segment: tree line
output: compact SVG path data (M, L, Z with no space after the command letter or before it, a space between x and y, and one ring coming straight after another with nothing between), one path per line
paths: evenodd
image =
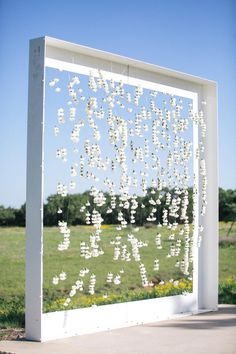
M90 199L91 203L86 208L91 213L94 208L89 191L78 194L74 194L63 197L56 194L48 197L44 206L44 226L56 226L59 220L67 221L69 225L80 225L85 224L85 213L81 211L81 207L85 205ZM236 190L224 190L223 188L219 188L219 221L235 221L236 217ZM0 226L25 226L25 203L19 208L5 207L0 204ZM146 219L153 207L149 202L150 198L157 199L159 191L152 195L150 189L145 197L138 196L137 199L139 206L143 203L145 208L138 207L136 211L136 223L139 225L143 225L147 223ZM99 210L104 220L104 224L112 224L117 223L117 219L119 207L115 208L112 213L107 214L106 212L110 204L110 196L105 192L106 202ZM161 222L162 216L162 211L164 207L166 195L167 191L173 195L174 191L165 189L162 204L157 206L156 221L154 222ZM189 188L189 203L187 213L190 222L192 222L192 188ZM129 222L130 219L129 210L124 210L124 218ZM57 213L58 209L62 209L62 214ZM177 222L181 223L183 221L176 219Z

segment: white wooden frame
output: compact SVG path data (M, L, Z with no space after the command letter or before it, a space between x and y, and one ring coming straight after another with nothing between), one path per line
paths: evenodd
M217 90L216 83L208 80L105 52L47 37L30 40L29 75L28 119L27 154L27 167L26 242L26 338L30 340L42 341L122 327L165 319L177 314L194 313L217 310L218 298L218 185L217 122ZM195 248L193 287L193 293L175 296L81 309L47 313L42 313L42 306L43 298L42 294L43 274L42 258L43 254L43 195L44 173L44 115L45 93L45 67L51 67L79 73L88 74L91 68L100 68L108 78L110 74L118 80L122 78L125 83L134 85L139 83L148 88L169 92L173 89L174 94L193 99L195 111L199 109L201 101L206 100L205 115L207 127L207 136L205 140L205 157L209 182L207 186L208 204L207 211L203 221L204 229L201 248ZM195 147L198 139L198 131L194 130ZM198 163L194 161L194 172L198 173Z

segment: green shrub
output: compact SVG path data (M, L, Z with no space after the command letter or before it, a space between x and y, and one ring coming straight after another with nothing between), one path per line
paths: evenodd
M111 294L106 298L102 295L96 294L92 296L80 295L72 299L67 309L71 309L89 307L93 305L99 306L100 305L119 303L131 301L135 301L155 298L169 296L178 295L192 291L192 282L184 279L183 279L178 282L178 285L176 285L172 282L167 282L162 285L155 285L154 287L139 289L132 290L123 292L119 294L115 293ZM45 300L44 307L44 311L47 312L65 309L63 305L67 297L63 297L54 301L53 298Z
M0 300L0 329L3 329L11 327L24 327L25 321L25 310L24 297L10 297L6 299L1 297Z
M222 282L220 282L219 287L219 303L224 304L236 304L236 279L235 279L231 277Z

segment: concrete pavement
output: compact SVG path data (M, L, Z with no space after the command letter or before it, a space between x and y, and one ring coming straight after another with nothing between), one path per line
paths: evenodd
M75 337L42 343L30 342L22 340L16 341L4 341L0 342L0 354L3 352L14 354L205 354L209 352L212 354L236 354L236 305L221 305L218 312L201 314L196 316L190 316L174 320L165 321L133 327L93 334Z

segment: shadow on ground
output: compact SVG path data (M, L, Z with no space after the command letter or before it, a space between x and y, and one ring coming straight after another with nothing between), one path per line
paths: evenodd
M210 312L193 316L189 316L185 318L179 319L175 321L171 320L172 321L158 322L159 323L145 325L145 327L157 327L182 328L188 330L202 330L207 329L207 330L225 327L236 327L236 306L232 306L228 306L219 308L218 312Z

